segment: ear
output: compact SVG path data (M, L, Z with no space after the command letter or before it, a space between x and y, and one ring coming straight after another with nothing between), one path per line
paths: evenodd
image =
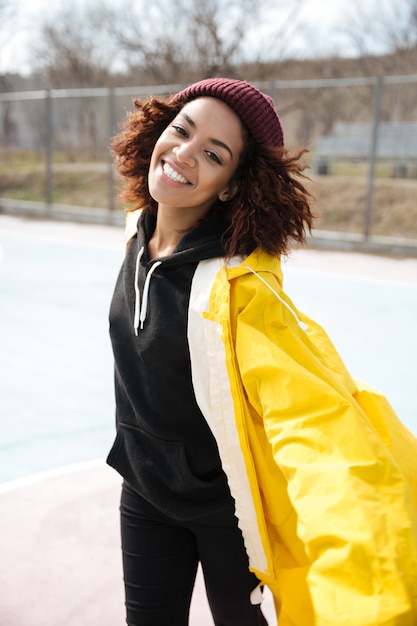
M234 184L230 185L223 190L219 193L218 197L221 202L224 202L232 199L236 193L237 191L237 187L236 183L232 183Z

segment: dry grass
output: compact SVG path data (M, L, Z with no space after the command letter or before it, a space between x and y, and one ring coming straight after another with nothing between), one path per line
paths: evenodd
M365 215L367 208L367 179L363 176L312 176L307 186L316 199L315 211L320 215L315 224L316 229L360 233L364 231ZM400 179L376 178L373 205L372 234L403 237L417 239L417 179ZM108 167L105 163L77 164L55 165L53 179L53 199L55 203L90 207L107 207L109 199L108 182ZM15 199L45 201L45 193L46 187L44 166L31 164L21 167L0 167L0 196ZM121 202L117 199L117 207L122 209Z
M104 208L108 206L109 199L108 172L106 164L71 164L55 167L53 175L53 202L57 204L63 204L96 208ZM0 170L0 196L13 199L44 202L46 197L46 178L44 168L40 167L25 168Z
M339 231L360 233L364 231L365 217L368 206L368 181L361 177L333 176L318 176L313 178L307 186L316 199L316 211L320 216L316 221L316 228ZM417 239L417 180L376 179L372 205L372 233L378 235L405 237Z

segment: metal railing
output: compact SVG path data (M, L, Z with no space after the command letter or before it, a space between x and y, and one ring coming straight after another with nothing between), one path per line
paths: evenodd
M177 84L155 86L112 88L35 90L0 94L0 177L2 172L1 157L6 165L10 155L16 151L31 151L42 156L44 187L43 198L36 201L11 196L5 183L0 197L0 208L8 211L25 212L50 217L68 217L117 223L123 218L116 205L115 174L108 146L110 138L116 133L120 123L132 106L132 99L174 93L184 86ZM337 124L343 122L349 129L349 123L365 122L370 130L368 155L356 155L366 168L366 204L363 208L363 229L353 237L367 243L372 236L373 225L375 181L380 160L378 152L381 134L382 121L417 122L416 75L377 77L253 82L258 88L270 94L275 100L286 131L286 146L308 145L311 149L313 171L319 172L320 154L314 150L320 138L330 135ZM88 206L84 203L61 203L54 198L56 172L59 167L57 154L62 160L70 163L79 160L80 155L90 155L106 172L107 197L102 206ZM408 160L414 167L417 163L417 141L414 154L409 154ZM352 156L340 154L337 159L352 160ZM326 167L327 175L333 164L331 158Z

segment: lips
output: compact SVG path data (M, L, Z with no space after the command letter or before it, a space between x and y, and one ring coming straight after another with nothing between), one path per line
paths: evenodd
M171 180L178 183L185 184L189 184L189 181L186 179L171 167L167 162L163 162L162 168L165 175Z

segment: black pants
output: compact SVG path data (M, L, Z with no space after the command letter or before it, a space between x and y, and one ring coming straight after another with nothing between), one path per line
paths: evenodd
M268 626L259 606L251 604L250 594L259 584L258 578L248 570L248 559L232 505L228 509L190 521L177 521L161 512L147 502L128 484L124 482L121 500L121 527L127 618L128 626L187 626L191 599L198 565L201 561L210 608L216 626Z

